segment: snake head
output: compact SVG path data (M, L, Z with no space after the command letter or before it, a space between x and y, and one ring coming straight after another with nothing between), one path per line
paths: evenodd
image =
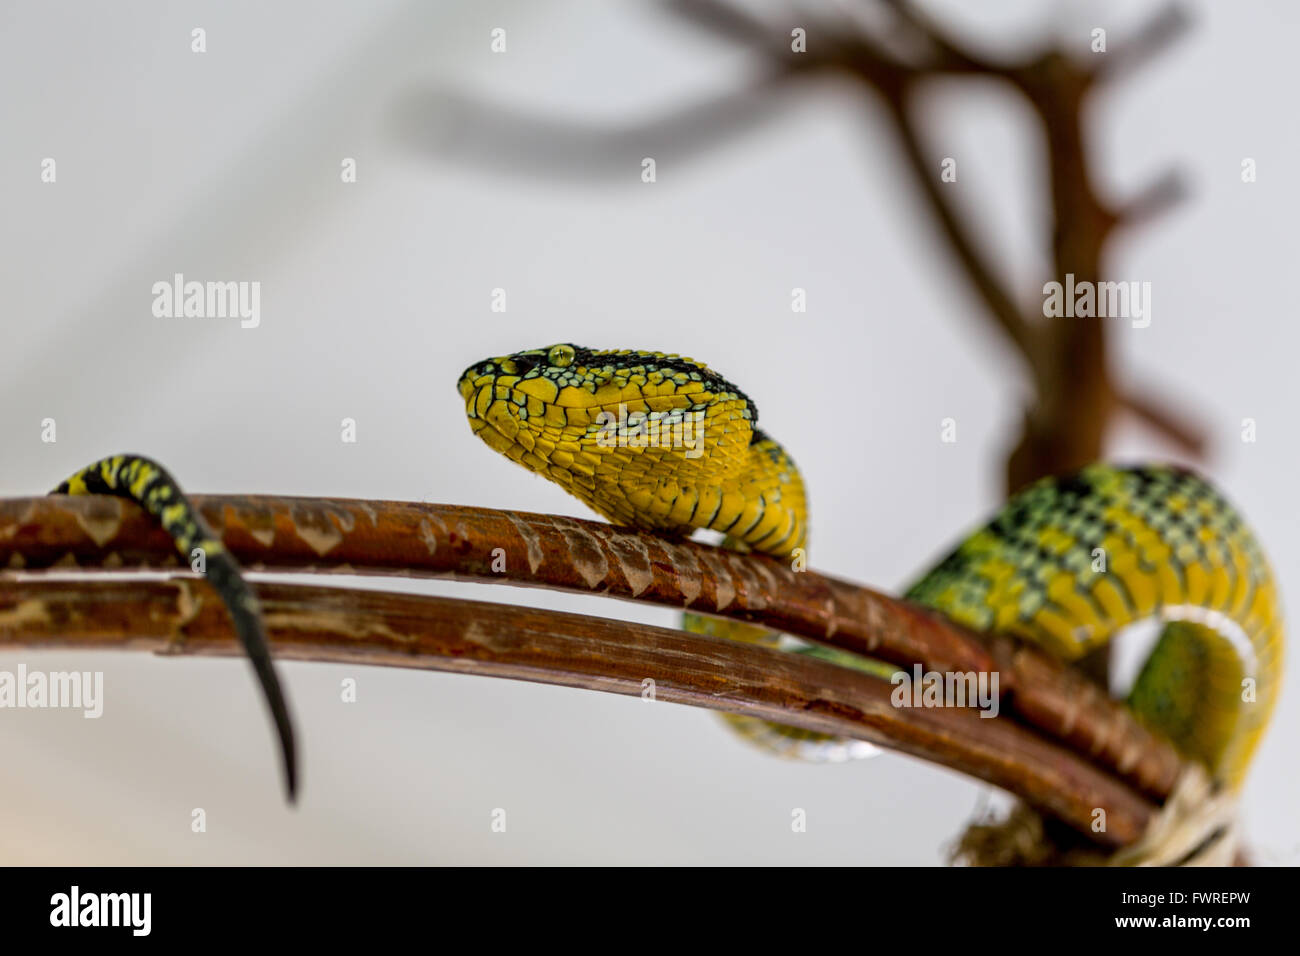
M591 409L599 402L596 393L613 379L614 367L594 366L591 360L592 350L564 343L544 348L523 350L509 355L489 358L468 367L459 379L458 389L466 404L466 412L473 430L498 451L507 452L505 439L515 440L522 426L527 434L545 428L548 421L555 428L567 427L570 423L586 425L580 414L568 415L563 409Z
M532 471L557 482L612 520L644 525L668 483L675 486L716 483L735 471L748 455L757 414L746 395L700 362L674 354L633 350L601 351L564 343L482 360L466 369L457 383L471 428L486 444Z

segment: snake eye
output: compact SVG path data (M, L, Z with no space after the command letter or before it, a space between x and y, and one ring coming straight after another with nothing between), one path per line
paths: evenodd
M573 347L566 344L554 345L549 351L548 356L548 363L553 366L562 368L567 367L573 362L575 355Z

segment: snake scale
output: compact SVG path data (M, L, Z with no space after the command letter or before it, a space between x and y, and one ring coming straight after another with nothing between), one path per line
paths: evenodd
M906 592L906 596L979 631L999 631L1024 638L1067 660L1076 660L1136 621L1156 619L1163 628L1127 699L1134 713L1230 789L1239 786L1276 701L1282 654L1282 626L1273 575L1250 529L1216 490L1191 471L1169 466L1119 467L1098 464L1073 475L1043 479L1013 496L990 522L978 529ZM674 536L706 528L724 535L724 545L790 559L808 547L808 504L802 476L786 449L757 428L758 409L743 392L705 365L675 354L631 350L601 351L560 344L484 360L468 367L457 383L472 431L493 449L563 487L613 523ZM279 735L290 795L296 778L293 733L283 693L273 668L256 601L235 563L166 470L141 455L115 455L80 470L54 491L61 494L110 494L136 501L161 523L187 562L202 552L207 576L224 601L262 687ZM812 759L854 755L849 742L746 717L730 716L731 727L769 751ZM894 668L841 652L780 642L777 635L749 625L687 615L687 628L821 656L888 677Z

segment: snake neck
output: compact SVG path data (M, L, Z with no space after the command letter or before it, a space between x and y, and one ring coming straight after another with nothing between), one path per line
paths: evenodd
M806 550L808 538L808 505L804 482L798 467L783 447L761 431L756 431L747 456L734 476L724 483L728 492L735 495L734 517L724 513L702 526L724 534L730 543L740 542L751 550L785 558L797 549Z
M808 507L804 480L797 466L782 446L761 432L756 432L745 454L728 461L709 463L705 454L698 467L689 471L649 462L646 469L627 469L620 481L589 484L570 482L565 487L612 523L685 538L700 529L722 533L726 547L787 558L798 549L806 550L808 537Z

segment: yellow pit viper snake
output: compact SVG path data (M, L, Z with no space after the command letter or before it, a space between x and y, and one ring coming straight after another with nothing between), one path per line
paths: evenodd
M1013 496L999 513L910 588L905 595L979 631L998 631L1026 638L1069 662L1101 646L1127 625L1153 617L1164 626L1131 691L1127 704L1145 724L1168 737L1183 754L1203 764L1216 782L1237 788L1275 704L1281 665L1282 628L1273 576L1249 528L1214 488L1188 470L1166 466L1124 468L1096 464L1074 475L1043 479ZM489 446L522 466L557 483L614 524L680 536L705 528L725 535L724 543L783 557L807 546L808 508L803 479L787 451L757 428L758 410L743 392L705 365L675 354L627 350L602 351L562 344L479 361L464 372L458 384L472 430ZM765 749L810 759L848 754L845 741L744 717L729 717L732 727ZM776 643L777 636L753 626L687 615L687 628L736 639ZM801 650L889 677L894 667L808 645Z
M1249 528L1217 491L1190 471L1168 466L1125 468L1097 464L1071 476L1044 479L1013 496L991 522L968 537L905 595L978 631L998 631L1029 639L1066 660L1076 660L1134 622L1156 618L1164 628L1127 700L1136 715L1232 790L1239 786L1276 701L1282 656L1282 626L1272 573ZM743 392L701 363L673 354L632 350L602 351L561 344L477 362L457 383L472 430L494 450L567 489L614 524L679 536L704 528L724 534L724 544L787 558L808 545L808 507L802 477L786 450L757 428L758 410ZM202 555L205 574L224 602L262 687L279 736L290 798L296 782L295 744L288 708L269 653L256 600L234 561L166 470L149 458L124 453L99 460L61 483L53 494L109 494L135 501L160 522L187 563ZM854 754L852 743L747 717L728 716L732 728L767 750L808 759L833 759ZM750 625L687 615L687 628L739 640L778 644L778 636ZM780 646L890 677L893 666L795 641ZM1105 554L1105 571L1095 571L1097 554Z

